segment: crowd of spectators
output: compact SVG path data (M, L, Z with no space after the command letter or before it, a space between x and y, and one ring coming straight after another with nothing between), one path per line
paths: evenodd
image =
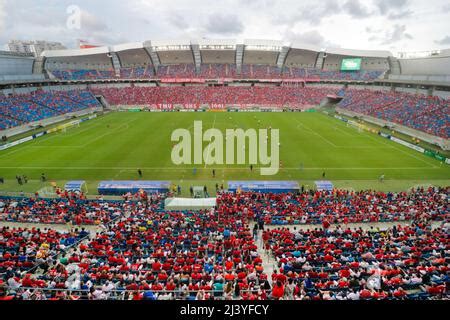
M69 223L77 225L105 225L119 217L127 214L139 207L141 203L148 209L157 210L162 210L164 206L164 200L172 193L155 193L147 194L144 190L143 192L129 193L123 195L123 200L105 200L101 198L95 199L87 199L83 192L71 192L57 188L56 190L57 198L40 198L36 192L35 197L16 197L0 196L0 221L9 222L43 223L50 224L62 224Z
M125 68L121 68L120 71L120 78L123 79L144 79L153 78L154 76L153 67L151 66L140 66L142 67Z
M115 201L87 200L68 198L47 199L37 198L27 198L3 197L0 197L0 221L9 222L43 223L50 224L62 224L71 223L77 225L96 225L105 224L124 214L132 204L127 202Z
M6 129L16 125L40 120L46 118L55 116L60 114L57 109L42 106L32 100L32 96L29 94L17 94L19 95L7 96L9 97L1 96L0 99L0 129ZM12 122L11 123L11 119L16 121Z
M81 69L77 70L54 70L50 72L57 78L63 80L89 80L106 79L110 79L115 78L115 70L107 70L85 69Z
M72 250L61 260L52 264L45 273L37 275L12 274L5 279L9 285L5 293L6 297L18 298L31 295L53 299L64 298L83 298L96 300L107 299L193 299L236 298L245 299L266 298L259 285L267 279L249 227L239 215L220 216L213 210L195 211L169 211L159 212L139 203L128 215L120 217L114 224L107 226L103 232L99 233L89 242L84 242Z
M413 189L409 192L400 192L362 191L357 192L337 189L330 191L313 191L298 193L279 193L281 194L251 192L229 193L221 193L217 199L217 206L219 213L233 214L241 213L250 218L262 220L267 224L283 225L300 224L321 224L325 219L329 223L339 223L346 224L351 223L407 221L422 218L441 221L450 218L448 207L449 188L436 188L430 187Z
M345 91L344 99L337 105L343 108L355 112L396 123L437 136L448 139L450 136L450 100L434 96L428 96L403 92L391 91L349 89Z
M162 65L158 67L156 75L156 78L195 78L196 76L195 65L193 64L174 64L172 65Z
M285 87L246 87L224 86L218 87L196 86L183 87L179 86L171 87L138 87L106 88L94 88L93 92L104 96L109 103L113 105L146 105L148 106L160 104L194 104L199 105L212 104L235 105L256 105L260 106L265 105L282 107L283 106L310 106L319 104L328 94L336 94L337 89L331 88L323 88L307 87L303 88Z
M6 129L27 123L41 120L47 118L67 113L79 111L84 109L98 106L99 104L91 92L81 90L59 91L44 91L40 90L31 93L6 96L0 96L0 130Z
M219 87L192 86L188 87L152 87L96 88L92 89L92 93L104 95L108 102L113 105L145 105L152 106L164 104L177 105L227 105L246 106L257 105L262 106L293 107L317 105L328 95L341 95L344 99L337 105L345 109L396 123L437 136L445 138L450 138L450 107L449 100L434 96L417 95L403 92L357 89L338 90L331 87L303 87L276 86L246 87L227 86ZM7 96L0 96L0 129L5 129L46 118L97 106L98 102L90 91L71 90L69 91L37 91L27 94L19 94ZM204 73L216 73L218 69L205 66ZM134 77L137 68L124 75ZM148 67L139 74L145 77Z
M325 80L371 81L381 76L384 71L331 71L314 68L303 68L290 66L286 66L282 68L276 66L253 64L243 64L239 74L235 64L219 63L214 64L202 64L198 73L194 64L180 64L160 65L155 74L153 70L153 66L129 67L120 68L120 79L139 79L190 78L213 79L227 78L238 79L300 79ZM65 80L82 80L111 79L118 78L113 70L105 70L83 69L81 70L56 70L52 72L55 77Z
M26 273L36 266L41 265L47 265L53 263L54 257L63 252L90 234L83 229L75 229L70 232L60 232L46 228L37 228L13 227L4 226L0 228L0 286L5 284L6 280L8 286L15 289L19 286L42 287L44 283Z
M273 290L273 298L278 299L303 300L363 300L404 299L448 299L449 272L448 255L450 245L447 227L440 226L433 228L425 224L414 224L410 226L394 226L385 230L371 227L367 230L337 226L334 230L314 229L303 230L289 229L283 227L263 232L264 246L273 253L278 269L271 275L275 283Z
M106 218L98 232L89 239L85 230L63 233L45 229L14 229L1 227L0 235L0 299L79 299L102 300L106 299L157 300L185 299L190 300L224 299L262 300L267 299L336 300L385 299L441 299L446 297L448 282L449 219L448 210L448 188L418 188L410 192L386 193L372 191L356 192L337 190L330 192L311 191L298 194L270 194L243 192L220 194L216 208L193 211L178 211L162 210L160 195L149 201L139 195L126 194L122 201L81 200L68 194L60 199L2 199L3 206L8 212L31 211L37 216L63 212L67 215L95 212ZM249 228L252 219L263 225L260 245L275 258L276 269L272 275L266 274L258 248L258 232ZM412 220L409 226L400 224L382 230L377 227L351 228L347 223L362 222L399 221ZM283 226L268 228L263 226L276 223L281 215L289 223L306 216L304 223L324 223L321 227L300 228ZM135 196L140 197L138 201L129 201Z

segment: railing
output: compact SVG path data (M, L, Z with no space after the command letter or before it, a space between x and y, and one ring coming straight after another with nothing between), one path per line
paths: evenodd
M254 292L257 290L240 290L240 295L236 296L233 291L225 294L224 290L158 290L154 291L150 290L108 290L97 294L91 293L89 289L67 289L23 287L15 288L6 287L9 292L3 297L10 297L11 299L36 300L116 300L114 301L135 300L136 293L140 295L139 300L243 300L242 293L250 292ZM445 292L433 295L427 292L422 291L406 293L406 296L398 298L389 295L381 300L416 300L439 299L445 300L449 299L449 294ZM320 292L341 291L342 287L335 290L306 289L306 295L310 298ZM266 293L266 300L279 300L272 297L269 290L264 290ZM284 296L281 300L297 300L292 296ZM380 300L375 298L360 298L360 300ZM203 291L203 295L198 296L199 291Z
M50 288L22 287L14 288L7 286L7 295L13 296L18 295L22 297L26 300L60 300L58 299L67 300L132 300L134 295L143 293L142 300L200 300L197 296L200 291L204 293L202 300L205 299L205 295L209 294L209 299L218 300L236 299L240 297L234 296L234 290L227 294L222 290L162 290L131 290L121 289L106 290L96 295L88 289L72 289ZM241 295L246 292L250 293L258 290L242 289L240 291ZM268 298L270 294L269 290L265 290ZM146 297L145 293L150 293Z

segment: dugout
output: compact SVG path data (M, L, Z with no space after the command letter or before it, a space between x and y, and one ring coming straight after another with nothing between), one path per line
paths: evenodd
M135 193L142 190L148 193L166 193L170 191L171 181L129 181L101 181L98 186L98 193L102 195L122 195L128 193Z

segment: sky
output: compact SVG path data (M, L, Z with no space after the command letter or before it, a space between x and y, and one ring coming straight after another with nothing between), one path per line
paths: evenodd
M425 51L450 48L450 2L445 0L265 0L93 0L0 0L0 46L5 45L10 39L59 41L69 48L75 48L78 44L77 39L82 39L98 45L108 45L149 40L186 39L256 39L282 40L288 44L293 41L318 46L325 49L338 47L351 49L388 50L394 53L399 52Z

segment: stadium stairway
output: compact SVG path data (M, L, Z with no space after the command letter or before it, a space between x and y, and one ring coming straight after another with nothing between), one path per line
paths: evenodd
M255 243L257 247L257 251L263 262L262 264L264 269L264 273L266 273L268 277L268 279L271 279L273 272L276 268L276 262L273 257L269 252L264 249L264 245L262 237L262 230L258 230L257 238L255 242ZM253 230L255 223L254 221L250 221L249 226L250 230Z
M258 230L257 240L254 242L257 246L257 251L259 255L263 261L263 265L264 271L267 275L269 280L271 279L273 272L278 269L275 259L271 252L265 250L262 238L262 231ZM392 228L394 225L399 226L399 225L404 226L410 225L410 221L398 221L394 222L376 222L372 223L370 222L350 224L349 227L354 228L360 228L367 231L372 227L375 228L380 228L380 230L385 230L388 228ZM309 229L312 227L322 228L320 224L312 225L295 225L296 229L303 230ZM432 228L436 228L440 226L442 222L440 221L434 221L430 224ZM275 229L280 226L274 225L264 226L264 230L271 229ZM251 231L256 223L254 221L249 221L248 225ZM284 226L292 231L294 227L292 224L288 226ZM332 224L330 229L334 229L338 224Z

